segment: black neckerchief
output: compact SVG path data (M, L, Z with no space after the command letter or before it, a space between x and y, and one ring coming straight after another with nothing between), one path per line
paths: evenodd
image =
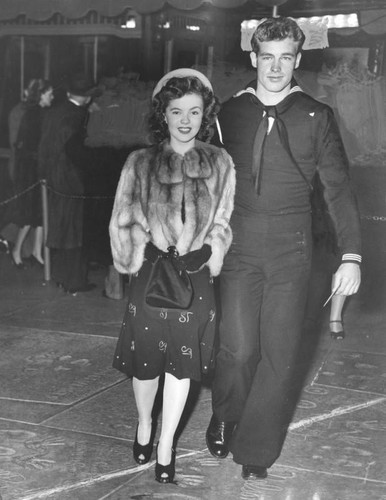
M260 194L261 186L261 175L264 159L264 145L268 130L269 117L274 118L273 126L277 127L279 137L280 141L293 164L311 191L314 189L301 169L293 155L290 147L286 125L280 115L287 111L293 104L297 97L297 93L302 91L293 78L291 85L290 93L284 99L274 106L265 106L256 95L257 80L251 82L244 91L239 92L237 96L247 92L254 96L253 101L261 111L263 116L256 132L253 146L252 173L257 194Z

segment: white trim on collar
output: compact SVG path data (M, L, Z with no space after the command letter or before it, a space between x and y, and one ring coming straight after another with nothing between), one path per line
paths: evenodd
M257 97L256 93L256 89L255 89L252 87L248 87L245 89L243 89L237 92L233 97L237 97L245 93L250 93ZM296 92L303 92L303 91L299 85L294 85L290 90L290 91L288 95L293 93Z

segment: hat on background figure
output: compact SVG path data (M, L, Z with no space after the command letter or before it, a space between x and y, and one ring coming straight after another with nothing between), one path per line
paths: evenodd
M94 97L99 94L99 90L95 84L88 75L81 73L77 73L72 75L68 78L66 88L67 92L75 96Z

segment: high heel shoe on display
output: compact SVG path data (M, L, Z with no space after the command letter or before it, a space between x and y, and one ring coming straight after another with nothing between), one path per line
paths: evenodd
M175 464L176 454L175 449L172 449L172 454L170 463L167 465L161 465L158 461L158 444L157 447L157 459L155 469L155 479L160 483L165 484L170 483L174 483L175 469Z
M154 438L153 429L152 430L149 443L146 445L140 445L138 442L138 424L137 427L134 444L133 445L133 455L134 459L138 464L143 465L149 462L152 454L153 448L153 442Z

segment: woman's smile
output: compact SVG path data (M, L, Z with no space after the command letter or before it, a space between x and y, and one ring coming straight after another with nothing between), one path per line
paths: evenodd
M186 94L182 97L177 99L171 100L165 111L165 119L169 128L170 140L170 144L176 152L183 154L192 147L194 146L195 139L201 127L203 115L203 100L201 95L193 94Z

